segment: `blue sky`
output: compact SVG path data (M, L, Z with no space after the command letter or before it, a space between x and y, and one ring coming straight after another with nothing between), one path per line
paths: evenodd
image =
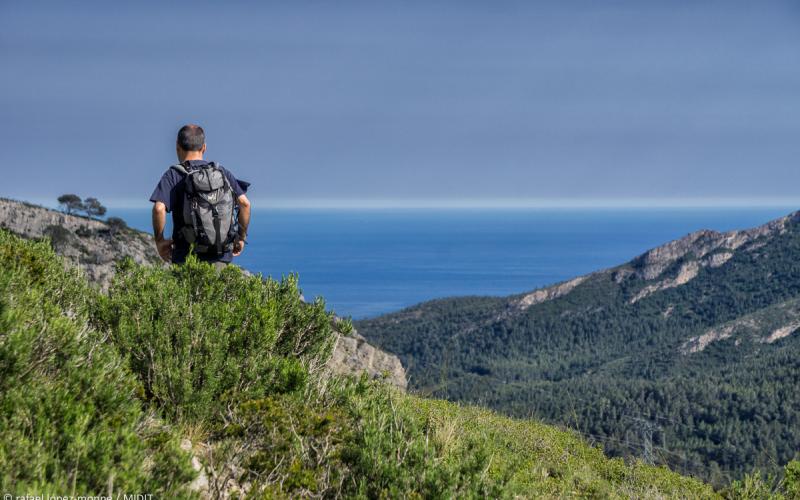
M210 156L254 184L250 195L262 205L341 205L650 204L783 203L800 198L800 3L785 1L402 1L342 2L0 2L0 170L0 196L47 201L64 192L97 196L111 205L144 205L161 172L174 160L174 134L184 122L199 122L207 131Z

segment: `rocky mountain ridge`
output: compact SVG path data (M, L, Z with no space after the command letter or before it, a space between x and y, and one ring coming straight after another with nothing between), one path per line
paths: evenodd
M773 235L785 233L787 224L800 220L800 210L755 228L722 232L701 229L686 236L651 249L627 263L617 267L573 279L526 293L520 298L515 299L519 308L526 309L533 305L565 296L594 275L611 273L615 282L619 284L631 276L635 276L647 282L655 282L646 285L629 300L631 304L659 291L684 285L696 277L700 269L704 267L716 268L725 264L734 254L735 250L754 251L762 245L758 240ZM668 270L679 261L689 258L670 276Z

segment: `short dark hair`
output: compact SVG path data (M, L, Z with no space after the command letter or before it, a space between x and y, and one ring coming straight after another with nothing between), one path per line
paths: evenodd
M205 134L203 128L198 125L190 124L182 127L178 132L177 143L180 148L185 151L200 151L205 143Z

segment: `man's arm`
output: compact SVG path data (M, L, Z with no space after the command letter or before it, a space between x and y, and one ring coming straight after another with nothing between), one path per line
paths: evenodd
M170 239L165 239L163 234L166 224L166 205L162 202L158 201L154 203L152 213L152 221L154 238L158 252L162 259L167 262L171 262L172 250L172 245L173 241Z
M238 219L239 227L239 236L234 246L233 252L233 256L238 256L243 252L246 241L250 220L251 205L246 195L242 194L237 199L239 207Z

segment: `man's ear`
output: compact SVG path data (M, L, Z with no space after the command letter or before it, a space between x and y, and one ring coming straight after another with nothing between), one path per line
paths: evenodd
M200 151L202 155L203 154L206 152L206 144L204 143Z

